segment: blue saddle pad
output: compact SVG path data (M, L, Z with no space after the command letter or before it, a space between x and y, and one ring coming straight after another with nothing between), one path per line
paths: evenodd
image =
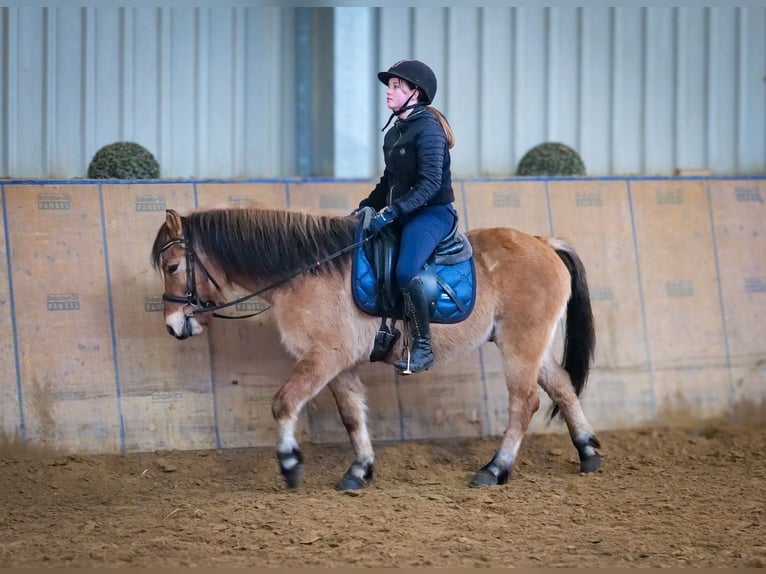
M457 263L449 264L439 264L433 254L420 273L429 296L431 312L431 322L436 323L457 323L468 317L474 307L476 292L475 270L473 256ZM371 262L364 244L356 248L353 254L352 277L352 290L355 303L363 312L375 316L402 319L401 296L397 287L383 284L377 276L375 267ZM360 225L356 237L357 241L363 240L365 232ZM387 297L383 295L384 291L396 295ZM378 236L367 242L378 241ZM395 260L389 267L395 268Z

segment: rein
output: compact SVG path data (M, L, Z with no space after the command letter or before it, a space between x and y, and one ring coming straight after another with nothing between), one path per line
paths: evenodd
M216 311L236 305L258 296L324 264L363 244L373 236L368 234L364 239L355 242L301 269L290 274L255 292L250 293L234 300L219 304L215 304L211 301L201 301L196 288L195 261L207 279L220 291L220 286L211 275L194 251L192 245L191 238L174 238L170 240L162 247L161 253L174 245L183 245L186 251L187 294L183 296L168 295L163 293L162 298L165 301L185 304L184 313L186 317L191 317L197 314L212 312L214 317L226 319L244 319L256 316L268 310L270 306L260 311L246 315L235 316L218 314ZM191 235L186 231L187 236Z

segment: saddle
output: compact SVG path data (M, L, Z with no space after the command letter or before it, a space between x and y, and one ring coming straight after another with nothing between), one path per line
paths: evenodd
M422 279L430 304L432 323L457 323L468 317L474 307L476 286L472 247L467 237L458 231L457 220L448 235L439 243L419 274ZM354 251L352 273L352 290L355 302L362 311L372 316L402 320L402 295L395 279L395 269L399 251L400 234L396 226L388 226ZM361 241L367 234L366 228L370 219L376 214L373 209L363 211L356 232L356 241Z

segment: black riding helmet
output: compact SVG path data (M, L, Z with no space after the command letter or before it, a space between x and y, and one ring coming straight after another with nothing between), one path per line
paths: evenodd
M417 60L400 60L395 63L385 72L378 72L377 77L386 87L391 77L396 77L404 79L417 87L421 92L426 100L422 103L430 104L433 100L435 96L437 87L437 80L435 75L431 68L422 62Z

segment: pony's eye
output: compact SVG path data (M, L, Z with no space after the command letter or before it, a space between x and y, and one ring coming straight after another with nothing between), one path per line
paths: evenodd
M172 274L176 272L178 270L179 264L173 264L168 266L168 273Z

